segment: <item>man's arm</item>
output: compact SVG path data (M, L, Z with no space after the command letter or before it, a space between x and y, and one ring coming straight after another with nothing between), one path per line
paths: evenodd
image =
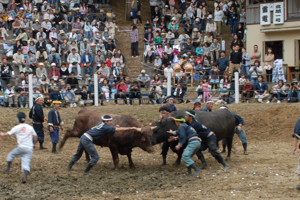
M135 130L141 132L139 128L133 127L116 127L115 130L115 132L126 131L131 130Z

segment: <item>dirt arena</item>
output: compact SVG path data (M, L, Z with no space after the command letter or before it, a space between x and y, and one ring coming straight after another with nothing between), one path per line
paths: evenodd
M68 140L63 150L57 155L50 153L51 144L48 132L46 132L46 143L47 150L35 150L31 165L32 172L26 185L20 182L22 176L19 157L14 161L10 174L0 173L0 199L176 199L265 199L297 199L299 192L295 188L300 182L297 178L295 172L298 160L298 155L292 155L292 135L295 122L299 116L299 104L249 104L229 105L230 109L243 117L246 123L245 129L248 141L249 155L243 155L242 146L237 136L234 137L234 143L232 159L228 164L230 168L227 172L223 172L222 167L209 153L205 152L209 168L201 171L199 178L193 178L182 173L185 168L183 164L179 166L172 166L176 158L175 154L170 152L167 160L169 165L161 167L160 147L156 145L154 154L149 154L137 148L133 150L133 159L136 169L129 169L126 155L120 157L120 167L119 171L114 171L110 151L106 148L97 147L101 159L91 171L93 175L84 175L83 171L87 164L83 157L69 172L65 170L71 158L76 151L79 139L75 138ZM91 106L87 109L103 113L126 114L134 115L144 126L158 117L158 106L120 106L110 105L96 108ZM0 168L6 168L6 156L16 145L16 138L2 138L0 148ZM17 110L2 109L2 114L0 118L1 131L8 131L15 123ZM60 111L67 128L71 128L79 108L68 109ZM177 105L179 109L188 108L188 105ZM200 162L194 157L198 166ZM23 110L28 114L29 110ZM214 106L215 110L219 108ZM48 113L49 109L44 111Z

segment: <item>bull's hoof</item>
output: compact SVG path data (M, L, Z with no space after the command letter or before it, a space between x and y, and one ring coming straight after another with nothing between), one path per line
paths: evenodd
M180 165L180 162L177 162L177 161L172 165L176 166Z
M221 152L220 150L220 153L225 153L226 151L224 148Z
M200 166L200 169L206 169L208 167L206 163L204 164L201 165L203 166Z
M225 157L227 158L224 160L228 161L232 161L233 160L229 157Z
M135 165L133 164L128 166L130 167L128 168L135 169Z
M164 166L168 163L164 162L163 162L162 161L161 166Z
M300 190L300 185L299 185L295 188L298 190Z

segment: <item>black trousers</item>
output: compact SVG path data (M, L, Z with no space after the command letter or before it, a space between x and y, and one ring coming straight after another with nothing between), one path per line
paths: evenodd
M138 49L138 42L134 42L132 43L131 44L131 52L132 56L139 56Z
M118 98L122 98L124 100L124 104L126 104L127 100L126 102L126 93L122 92L119 92L115 94L115 103L118 104Z
M129 95L130 101L131 106L133 102L132 98L133 99L134 98L138 98L139 100L139 104L141 104L141 93L139 92L131 92Z
M272 73L273 69L269 70L266 70L266 75L268 84L270 82L272 82Z

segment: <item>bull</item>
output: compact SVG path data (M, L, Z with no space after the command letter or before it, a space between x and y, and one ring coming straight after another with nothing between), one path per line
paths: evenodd
M109 147L111 152L115 168L116 169L118 168L119 158L119 154L123 155L127 155L129 163L129 167L134 168L134 165L132 161L131 152L134 147L139 147L145 151L149 153L153 152L153 148L151 142L152 135L152 131L150 127L141 127L140 123L134 118L130 116L126 115L110 115L113 117L112 126L118 125L121 127L136 127L141 128L141 132L133 131L135 130L129 131L119 132L115 134L108 134L98 140L92 141L97 145L104 147ZM102 119L101 120L102 115L95 112L90 111L86 110L80 110L75 120L72 130L67 130L59 146L60 150L62 148L69 137L80 137L87 131L99 123ZM87 160L89 160L89 156L86 151Z
M234 116L229 112L225 110L221 110L213 112L195 111L196 115L195 119L204 125L212 130L215 134L218 142L226 137L228 152L226 160L228 160L231 158L231 154L232 144L234 132L236 126L236 122ZM178 130L174 120L166 118L168 119L163 119L159 121L152 123L152 126L156 126L153 131L152 142L153 145L158 144L164 142L162 153L163 161L162 165L166 165L166 158L169 146L178 156L175 164L180 164L181 159L183 150L176 150L175 147L178 143L177 141L171 142L167 142L170 134L166 132L170 130ZM171 112L171 115L175 118L179 116L185 116L186 111L190 110L180 110L178 111Z

